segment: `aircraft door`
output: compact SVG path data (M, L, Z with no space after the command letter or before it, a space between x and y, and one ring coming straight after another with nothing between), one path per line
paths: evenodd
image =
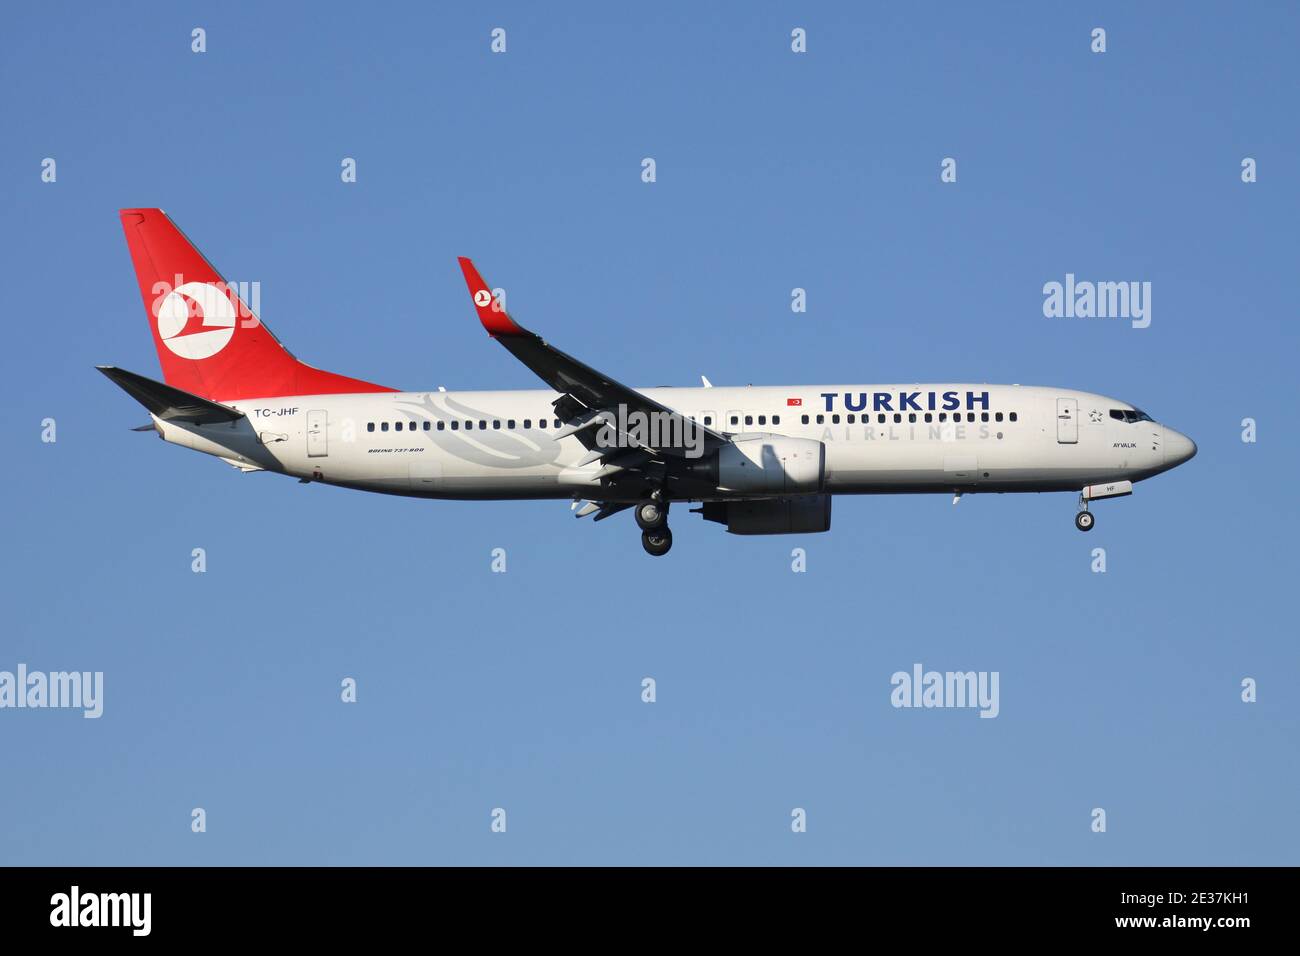
M328 423L327 410L308 410L307 415L307 451L308 457L327 457L327 435Z
M1057 427L1058 443L1070 444L1078 442L1078 409L1077 400L1072 398L1058 398L1056 402L1057 412Z

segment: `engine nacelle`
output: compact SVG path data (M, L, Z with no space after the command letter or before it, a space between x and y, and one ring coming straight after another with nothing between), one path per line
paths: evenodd
M810 494L822 491L825 481L825 445L819 441L775 435L756 434L740 436L718 450L716 464L716 483L720 490L744 494Z
M830 529L832 496L827 494L749 501L721 502L708 502L703 505L702 514L705 519L726 524L729 533L748 535L764 535L825 532Z

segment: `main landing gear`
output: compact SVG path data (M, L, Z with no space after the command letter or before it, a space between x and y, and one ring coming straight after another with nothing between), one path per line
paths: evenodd
M662 556L668 553L672 545L672 532L665 525L662 529L642 532L642 545L646 552L653 556Z
M1090 531L1094 527L1095 519L1088 509L1088 500L1081 493L1079 503L1080 510L1076 513L1075 524L1077 529L1082 532Z
M642 531L642 545L647 553L655 557L665 555L672 547L672 534L667 524L669 505L662 497L661 493L656 491L648 498L637 504L634 511L635 520Z
M668 508L667 504L653 498L642 501L637 505L634 513L637 524L644 531L658 530L667 524Z

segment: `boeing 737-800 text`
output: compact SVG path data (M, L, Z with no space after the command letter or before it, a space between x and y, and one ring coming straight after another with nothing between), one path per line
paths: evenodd
M547 388L527 391L402 391L312 368L287 351L161 209L127 209L120 215L162 369L162 382L108 365L99 369L149 411L153 428L164 440L218 457L243 471L269 471L348 488L424 498L501 499L572 499L578 517L594 514L597 521L632 508L647 553L665 555L673 540L667 522L671 503L698 503L697 513L739 535L827 532L834 494L1077 492L1076 526L1085 532L1093 526L1090 501L1131 494L1133 483L1173 468L1196 454L1194 442L1123 401L1069 389L953 383L631 389L558 350L514 321L468 259L459 261L485 331L541 378Z

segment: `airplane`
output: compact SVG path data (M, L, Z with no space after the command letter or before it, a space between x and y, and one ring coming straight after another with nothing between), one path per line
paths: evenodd
M954 503L971 493L1072 492L1080 496L1074 524L1082 532L1094 527L1091 502L1130 495L1134 484L1192 459L1195 442L1128 403L1097 394L1061 388L952 383L712 387L630 388L561 351L515 321L469 259L458 259L477 315L486 332L539 377L547 388L509 391L403 391L314 368L294 358L160 208L121 209L120 216L162 370L162 382L111 365L97 368L148 410L151 421L136 431L155 431L163 440L219 458L243 472L269 471L316 483L387 494L436 499L570 499L577 517L605 518L632 509L646 553L660 557L671 549L670 507L683 504L738 536L828 532L834 494L951 493Z

